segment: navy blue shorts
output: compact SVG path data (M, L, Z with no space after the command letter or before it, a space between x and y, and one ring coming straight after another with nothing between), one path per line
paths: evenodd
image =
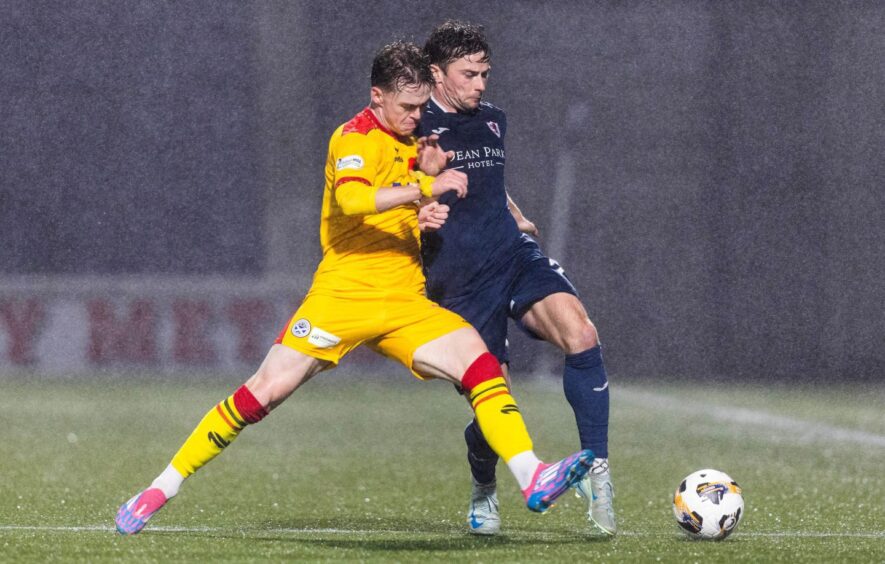
M459 314L478 330L490 351L503 363L509 361L507 342L508 318L512 318L521 329L533 338L541 339L521 324L520 319L534 303L552 294L562 292L578 296L577 291L557 262L545 256L535 241L526 237L512 260L497 269L489 269L489 273L481 283L479 289L468 295L439 300L440 305Z

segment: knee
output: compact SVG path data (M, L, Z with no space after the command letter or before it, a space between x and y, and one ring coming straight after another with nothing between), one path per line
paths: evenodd
M270 410L276 406L278 400L273 370L269 370L267 366L263 364L245 383L245 385L260 404Z
M486 350L483 350L475 359L464 371L460 381L460 387L468 393L483 382L496 378L503 377L503 373L501 367L497 358Z
M269 410L273 409L281 403L315 373L317 361L305 362L300 356L281 354L269 356L252 377L247 380L245 385L262 406Z
M459 349L461 352L458 359L459 365L457 373L457 377L461 378L472 370L487 370L493 363L500 371L500 365L498 360L489 351L481 337L476 333L473 337L465 341Z
M566 331L563 346L565 354L575 354L597 346L599 342L597 330L594 324L586 316L582 316L582 318Z

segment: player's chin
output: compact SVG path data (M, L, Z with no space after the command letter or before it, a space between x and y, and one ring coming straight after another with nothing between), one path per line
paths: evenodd
M401 135L406 136L414 134L414 133L417 128L417 123L406 123L402 124L398 133Z
M462 101L460 111L471 111L476 110L479 106L482 98L469 98Z

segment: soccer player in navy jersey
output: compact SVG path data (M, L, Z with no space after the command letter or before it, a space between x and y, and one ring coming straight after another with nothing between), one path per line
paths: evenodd
M448 20L433 30L424 47L436 82L419 124L419 133L454 156L449 166L467 173L471 194L462 200L450 194L441 195L439 203L448 213L446 222L436 230L426 230L421 241L428 297L461 315L479 331L490 350L506 367L508 360L506 340L508 316L530 335L552 343L565 353L563 381L566 398L574 410L582 449L591 449L596 455L590 474L575 488L588 502L588 518L608 536L617 532L612 502L613 494L608 458L609 389L597 332L575 290L559 265L544 255L536 242L525 233L538 234L533 224L524 218L508 195L504 183L506 116L502 110L482 100L489 74L491 53L482 26ZM467 520L472 533L490 535L500 531L495 475L496 459L474 418L464 431L474 486Z

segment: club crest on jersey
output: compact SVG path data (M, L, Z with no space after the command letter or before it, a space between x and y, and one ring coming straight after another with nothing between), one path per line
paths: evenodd
M358 170L364 167L364 162L362 158L358 155L351 155L337 159L336 166L337 170L348 169L353 169Z
M486 123L488 124L487 125L490 129L496 136L500 138L501 134L500 129L497 123L498 122L490 121Z
M310 333L311 329L311 325L309 321L303 318L298 320L292 325L291 332L295 337L302 338L306 336Z

